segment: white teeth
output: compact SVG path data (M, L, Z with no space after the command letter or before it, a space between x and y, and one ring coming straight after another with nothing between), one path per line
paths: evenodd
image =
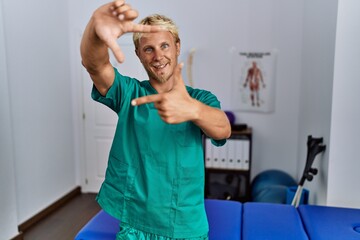
M157 65L154 65L152 66L158 69L161 69L165 67L165 65L163 64L155 64Z

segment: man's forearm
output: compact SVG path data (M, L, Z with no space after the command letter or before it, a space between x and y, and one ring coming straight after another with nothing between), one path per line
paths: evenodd
M207 136L217 140L230 138L231 133L231 127L228 119L226 115L222 110L208 106L198 101L197 102L197 109L196 117L193 121L196 125L200 127Z
M109 57L108 48L103 41L99 39L95 32L94 22L93 17L88 24L84 32L80 48L83 66L86 68L92 79L95 85L101 94L105 95L107 91L110 87L114 78L113 74L113 70L111 65L109 61Z
M89 22L84 32L82 40L80 49L81 51L82 63L87 70L91 73L96 73L103 65L108 63L109 61L108 47L106 46L104 42L99 39L95 32L94 19L93 21L93 17Z

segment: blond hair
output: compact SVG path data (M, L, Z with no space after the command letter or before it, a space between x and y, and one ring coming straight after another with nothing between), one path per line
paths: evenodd
M157 14L153 14L141 20L139 24L145 25L149 25L154 26L152 25L160 26L164 28L170 32L174 38L176 43L180 42L178 28L173 21L169 18L163 15ZM143 33L135 32L133 35L133 40L135 47L135 49L138 49L139 44L142 34Z

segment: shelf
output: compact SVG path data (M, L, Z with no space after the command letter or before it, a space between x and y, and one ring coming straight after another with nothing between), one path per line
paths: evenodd
M204 139L205 166L205 197L214 199L224 199L240 201L242 202L250 200L250 196L251 192L250 187L251 157L252 145L252 128L248 128L240 131L232 131L230 138L224 146L220 147L213 146L209 140L210 139ZM239 165L235 168L231 168L232 164L246 164L244 165ZM224 167L219 167L218 164L225 164ZM226 164L231 164L230 167Z

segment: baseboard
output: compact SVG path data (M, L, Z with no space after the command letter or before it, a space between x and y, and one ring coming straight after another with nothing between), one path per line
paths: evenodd
M24 237L22 232L19 233L14 237L9 240L24 240Z
M81 188L82 187L78 186L77 187L55 202L29 219L19 225L18 228L20 234L24 232L49 215L61 207L65 205L68 201L81 194ZM19 240L23 238L17 239L17 238L13 240Z

